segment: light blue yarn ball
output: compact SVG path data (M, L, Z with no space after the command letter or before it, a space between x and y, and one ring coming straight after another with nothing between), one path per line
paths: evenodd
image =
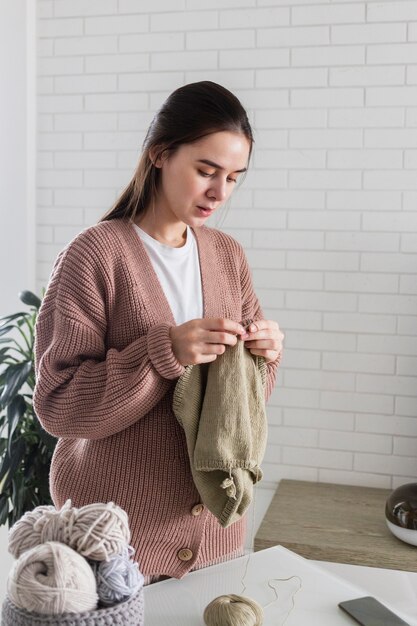
M96 578L97 590L100 602L103 606L112 606L130 597L140 589L144 583L144 577L140 571L137 563L129 558L134 554L134 549L129 545L121 554L117 554L111 557L108 561L92 562L91 564Z

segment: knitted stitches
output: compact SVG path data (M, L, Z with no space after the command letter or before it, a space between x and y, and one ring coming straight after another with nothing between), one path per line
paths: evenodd
M267 434L267 421L265 412L264 387L266 380L266 364L262 357L252 355L241 340L233 346L228 346L223 354L211 363L187 366L185 372L178 381L174 392L173 411L185 431L192 475L203 502L225 528L243 516L252 501L253 484L262 479L261 463L265 450Z
M2 610L2 626L44 626L48 625L61 626L126 626L128 625L143 626L144 622L144 594L143 588L127 600L111 607L78 613L67 613L60 615L49 616L36 614L16 607L7 597L3 603Z
M34 408L44 428L59 439L51 465L50 488L55 505L60 508L69 497L76 508L94 502L115 502L128 512L132 539L140 569L145 575L162 574L180 578L194 567L238 551L244 542L244 520L226 529L221 528L214 516L205 509L198 516L191 512L200 499L191 477L184 433L172 412L172 398L176 380L185 371L172 352L168 329L175 324L171 310L141 241L130 222L117 219L100 223L83 231L58 256L40 311L36 327L35 362L37 380L34 396ZM214 229L202 227L194 230L199 250L205 317L256 320L264 317L252 287L250 272L242 248L234 239ZM278 361L269 364L265 395L267 399L273 388ZM179 556L184 547L192 553L186 562Z

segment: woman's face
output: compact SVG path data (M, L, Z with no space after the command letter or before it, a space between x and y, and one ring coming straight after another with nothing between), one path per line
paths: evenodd
M155 214L170 222L180 222L195 227L201 226L210 215L226 202L232 192L241 173L247 168L250 146L248 139L241 133L222 131L205 136L192 144L183 144L171 155L167 154L154 163L161 168L160 186L155 202Z

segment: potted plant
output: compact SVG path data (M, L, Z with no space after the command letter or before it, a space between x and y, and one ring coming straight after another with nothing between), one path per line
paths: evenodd
M32 399L35 382L34 363L34 328L41 301L36 295L29 291L24 291L19 294L20 300L30 308L29 312L20 312L0 317L0 525L8 523L9 528L27 511L41 505L52 504L49 492L49 471L52 454L57 440L43 429L34 412Z

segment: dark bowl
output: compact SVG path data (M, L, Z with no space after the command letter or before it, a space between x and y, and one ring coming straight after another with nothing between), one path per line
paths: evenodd
M392 492L388 498L386 504L385 513L387 520L396 525L408 529L417 530L417 483L409 483L399 487Z
M417 483L409 483L401 486L394 490L387 499L385 510L386 522L389 529L398 539L412 545L417 546Z

